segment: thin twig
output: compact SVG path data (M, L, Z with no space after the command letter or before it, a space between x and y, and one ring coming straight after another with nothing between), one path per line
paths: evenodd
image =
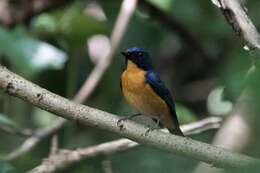
M127 26L130 21L136 7L137 0L124 0L111 36L111 51L107 57L101 57L99 61L90 74L81 88L73 99L74 102L82 103L87 100L99 82L104 73L111 63L112 59L113 59L114 55L118 48L126 31ZM36 131L34 135L25 140L21 146L17 148L6 156L5 157L1 156L6 160L13 160L22 155L30 151L40 142L50 136L54 134L59 130L66 124L67 120L62 118L58 118L52 125Z
M110 159L107 158L103 160L101 164L102 164L102 167L103 173L113 173L112 162Z
M51 145L50 156L56 154L58 152L59 148L59 141L58 136L56 133L52 138Z
M248 120L250 116L245 116L251 113L245 107L249 105L244 100L242 104L240 102L244 99L245 93L245 89L244 89L237 101L236 105L235 105L231 115L226 121L213 140L213 144L225 148L227 148L233 151L241 152L249 143L251 135L251 129L253 125ZM260 49L260 36L256 28L253 23L250 19L247 14L246 8L242 6L241 1L237 0L211 0L221 11L224 16L235 32L248 46L243 48ZM194 173L207 172L212 172L219 173L224 171L221 169L212 168L209 164L200 163L194 171ZM252 68L248 72L245 78L248 78L249 75L252 75ZM229 138L224 140L224 136ZM238 127L235 130L234 127Z
M52 155L48 158L43 160L41 164L30 171L27 173L51 173L62 170L71 166L85 159L99 155L104 154L109 155L123 151L139 146L139 144L135 142L128 139L122 139L124 138L120 139L119 139L94 146L82 148L83 149L70 150L66 150L66 159L64 159L64 150L59 151L56 155ZM218 117L210 117L199 121L187 124L181 126L181 128L185 135L194 134L199 132L200 133L211 129L215 129L219 127L221 123L222 119ZM166 132L168 131L166 130L162 130ZM77 157L74 156L77 155ZM59 161L54 161L57 160Z
M30 151L40 142L44 139L50 136L58 131L64 124L67 120L59 117L53 124L49 126L42 129L37 130L33 135L26 139L21 145L6 156L1 156L2 161L3 160L7 160L8 161L13 160L22 155Z
M0 126L0 131L4 131L3 132L19 136L24 137L28 137L33 135L34 133L33 131L29 129L15 128L7 126Z
M260 164L259 160L248 156L236 153L211 145L205 143L182 137L155 130L147 133L147 127L132 121L127 121L118 123L120 119L120 117L116 115L72 102L47 90L40 87L35 84L30 82L6 69L5 67L0 66L0 88L8 94L22 99L25 101L42 109L72 121L76 121L83 124L83 125L95 127L101 129L117 134L135 141L141 144L164 151L175 154L180 155L209 163L214 166L228 169L230 168L234 168L242 170L246 170L250 167L258 167Z
M244 90L237 100L230 115L228 117L223 123L223 124L216 134L214 138L212 143L213 145L228 149L236 152L240 152L245 153L247 148L249 147L252 142L254 138L253 134L254 124L251 116L247 116L253 112L251 112L252 108L249 106L253 102L250 98L253 96ZM223 169L219 169L213 168L208 164L200 162L197 166L195 170L194 168L194 173L209 172L219 173L223 173Z
M206 131L210 129L218 129L220 127L222 120L222 118L218 117L209 117L211 118L206 118L197 122L192 123L185 125L180 126L185 133L185 135L193 135L198 134L202 132Z
M121 9L118 16L117 20L110 39L111 47L111 49L107 57L102 57L101 60L96 64L97 68L94 69L89 76L88 80L84 83L84 85L80 90L75 97L75 100L79 102L83 102L85 99L89 97L92 92L95 88L97 84L100 80L106 70L111 63L116 51L120 45L129 23L131 19L136 8L137 2L137 0L124 0L122 3Z

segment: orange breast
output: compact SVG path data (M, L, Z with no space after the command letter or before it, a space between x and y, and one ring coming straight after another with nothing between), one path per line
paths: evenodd
M132 106L138 111L144 115L146 115L155 118L159 118L162 123L168 128L172 128L174 125L170 111L167 105L164 100L160 98L146 82L145 75L146 72L140 69L133 64L128 63L128 67L121 76L122 86L123 93L128 103Z

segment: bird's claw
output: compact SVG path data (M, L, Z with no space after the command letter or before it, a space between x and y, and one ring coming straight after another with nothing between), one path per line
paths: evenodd
M162 128L158 127L148 127L148 128L145 132L145 136L146 136L152 131L156 130L160 130Z
M126 117L123 117L125 118L120 118L117 122L117 126L120 127L122 127L122 123L130 118Z
M137 116L140 116L142 114L138 113L136 114L134 114L126 117L120 118L117 122L117 126L120 126L118 127L122 126L122 122L127 121L125 120L129 120Z

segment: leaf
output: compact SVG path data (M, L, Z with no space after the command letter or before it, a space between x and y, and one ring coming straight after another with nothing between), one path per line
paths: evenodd
M243 90L248 86L248 81L245 79L251 76L249 72L249 71L252 66L252 62L250 58L244 58L248 56L247 52L241 49L242 50L233 50L229 51L228 56L229 57L223 68L222 73L222 85L225 86L224 93L224 99L229 99L227 100L235 101L240 95Z
M178 103L177 105L176 103L176 112L178 116L178 118L180 122L180 124L183 124L192 122L196 121L196 115L187 107Z
M58 23L57 19L52 15L48 13L44 13L42 14L41 14L35 18L32 22L31 26L33 31L36 32L40 32L53 33L57 32L57 27L58 27L57 23Z
M65 13L60 20L59 25L59 29L61 32L69 42L75 46L75 44L81 46L86 42L86 38L94 34L106 32L104 22L99 21L90 16L87 15L82 12L82 3L76 1L72 6L65 11Z
M160 0L149 0L150 2L157 6L161 9L169 12L172 8L173 1L171 0L162 0L164 1Z
M0 53L6 56L9 61L14 67L17 71L28 77L32 77L42 71L49 69L59 69L63 68L65 63L67 59L67 55L64 52L49 44L33 38L29 36L20 28L18 28L12 31L9 31L5 29L0 27Z
M207 106L210 113L210 114L215 115L227 115L232 109L232 102L223 100L223 96L224 88L225 87L219 86L215 88L210 92L210 93L207 100Z
M105 58L107 57L109 53L111 48L110 41L108 37L104 35L98 34L93 36L88 39L87 44L88 51L90 58L93 61L91 62L97 63L101 58Z
M14 122L8 118L4 115L0 113L0 125L4 125L9 126L16 128L18 126L14 123L16 122Z
M50 113L37 108L35 108L34 111L32 118L35 125L37 125L39 127L45 127L52 123L55 119L56 117L52 114Z
M0 173L18 173L14 167L9 163L8 162L4 162L0 161Z

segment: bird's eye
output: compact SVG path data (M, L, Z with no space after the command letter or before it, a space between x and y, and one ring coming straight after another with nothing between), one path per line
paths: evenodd
M140 52L139 51L138 56L142 57L140 56L143 56L143 54L144 53Z

